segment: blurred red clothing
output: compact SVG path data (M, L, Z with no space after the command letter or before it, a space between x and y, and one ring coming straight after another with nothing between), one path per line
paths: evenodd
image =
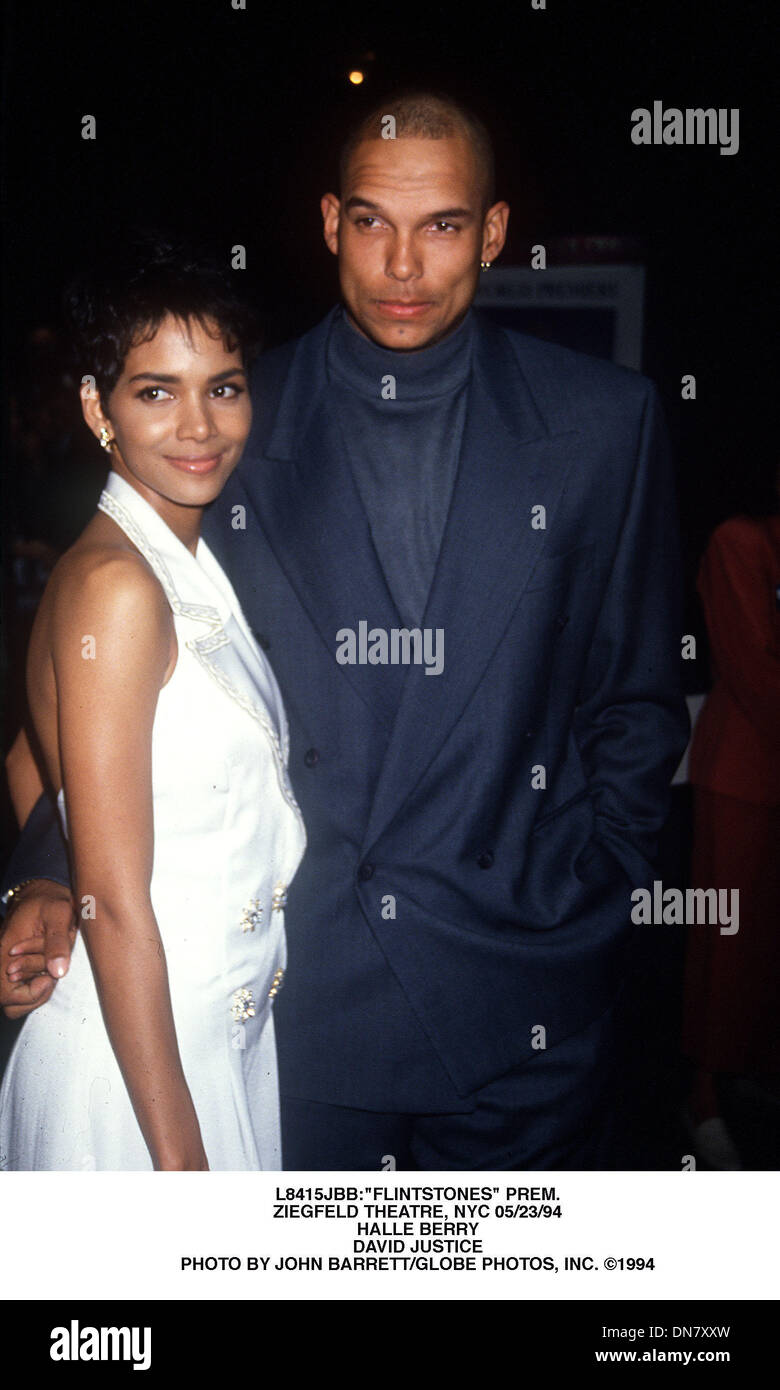
M691 744L689 777L692 784L733 797L769 806L780 806L780 520L780 515L758 520L742 517L731 518L714 530L700 567L697 588L703 602L711 648L713 687L699 715Z
M717 925L699 924L689 927L685 972L682 1046L685 1054L710 1073L780 1073L780 1037L777 1002L780 985L780 603L780 515L758 520L737 516L715 530L701 564L697 585L704 607L711 647L714 683L695 727L690 756L690 777L694 791L694 839L690 885L739 890L739 932L722 936Z

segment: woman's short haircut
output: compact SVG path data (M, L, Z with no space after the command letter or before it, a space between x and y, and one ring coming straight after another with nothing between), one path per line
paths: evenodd
M228 351L240 353L244 367L248 368L260 348L257 316L234 287L228 267L210 251L152 232L142 232L130 237L122 250L114 253L72 279L64 292L64 308L70 336L74 373L78 379L92 375L104 406L119 379L129 350L154 336L163 320L170 314L188 326L196 321L207 331L218 330Z

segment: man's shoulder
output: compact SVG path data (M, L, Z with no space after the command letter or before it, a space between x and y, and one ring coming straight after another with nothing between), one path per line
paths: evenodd
M256 360L253 367L253 376L259 381L285 374L297 352L308 346L314 348L320 345L324 348L327 339L328 329L337 307L335 305L328 313L309 329L264 350Z
M301 335L262 351L252 364L251 373L251 384L254 399L261 401L269 390L273 390L275 384L282 387L298 345L302 340Z
M649 396L656 396L657 389L651 379L637 371L598 357L498 324L481 311L476 311L482 336L497 345L502 341L505 350L518 365L533 395L545 414L551 412L603 409L632 411L643 407Z
M320 361L324 372L325 351L330 323L335 312L334 308L309 330L263 351L251 366L250 385L253 407L253 426L246 450L247 455L251 455L266 440L274 422L293 365L296 361L303 366L306 380L310 384L317 375Z
M260 378L273 372L279 365L288 363L293 357L298 345L308 334L303 334L287 339L281 343L264 349L254 363L253 370Z

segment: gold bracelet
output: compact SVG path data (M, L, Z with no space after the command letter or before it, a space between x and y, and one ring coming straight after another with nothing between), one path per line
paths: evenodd
M11 905L13 899L20 894L23 888L36 881L34 878L29 878L20 882L15 885L3 895L2 900L7 906Z

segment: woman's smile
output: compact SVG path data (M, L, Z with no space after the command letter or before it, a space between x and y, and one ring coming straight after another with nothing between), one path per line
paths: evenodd
M162 456L173 466L187 473L203 476L215 471L221 463L224 450L204 457L196 456Z

